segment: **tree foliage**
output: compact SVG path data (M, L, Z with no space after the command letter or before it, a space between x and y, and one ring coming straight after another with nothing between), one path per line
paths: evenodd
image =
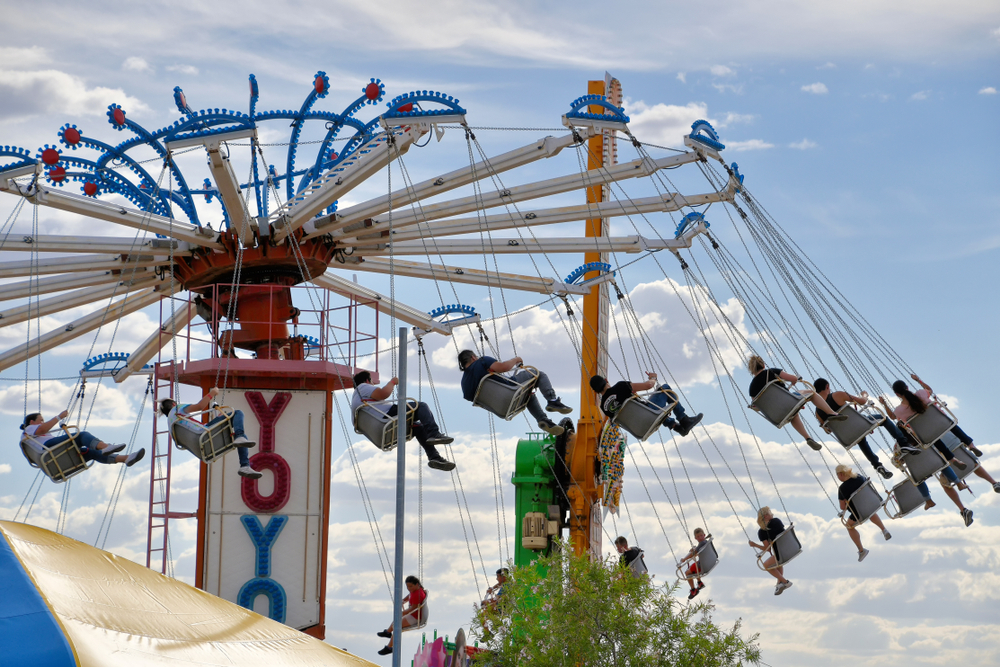
M685 604L672 595L677 586L657 585L649 577L635 578L627 568L621 568L614 557L600 562L573 555L571 547L564 544L532 565L512 569L500 603L478 613L474 627L487 629L479 632L490 653L482 654L475 664L488 667L608 667L713 667L758 664L760 652L756 644L757 635L745 639L740 633L740 620L727 631L712 622L711 604Z

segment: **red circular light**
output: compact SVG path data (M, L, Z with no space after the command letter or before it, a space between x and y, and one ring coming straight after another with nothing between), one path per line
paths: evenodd
M114 121L117 125L121 126L125 124L125 112L120 108L115 108L113 113L113 117Z
M316 76L314 83L314 89L317 94L321 94L324 92L325 84L324 80L322 76Z
M381 93L381 88L379 84L373 82L367 85L365 89L365 96L370 100L376 100L380 97Z
M76 129L71 127L64 130L63 135L64 140L70 145L74 145L78 144L81 139L81 133Z
M339 157L338 156L337 152L333 151L331 151L329 155L329 160L333 161L337 159Z
M62 167L55 167L54 169L50 170L48 175L50 180L54 182L60 182L65 179L66 173L65 169Z
M83 190L85 194L89 196L94 196L97 192L98 188L96 184L92 182L88 182L84 184Z
M52 148L46 148L42 153L41 158L43 162L47 165L53 165L57 164L60 158L58 151Z
M407 113L413 110L413 102L400 106L397 110L398 112L403 113Z

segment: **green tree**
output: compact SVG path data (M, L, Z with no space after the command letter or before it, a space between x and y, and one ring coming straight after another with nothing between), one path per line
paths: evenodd
M478 632L490 653L482 654L475 664L484 667L637 667L713 667L758 664L760 654L755 635L746 639L740 635L740 620L727 631L712 622L711 604L685 604L673 596L676 586L658 586L649 577L635 578L627 568L620 567L615 557L600 562L573 555L570 545L564 544L532 565L512 569L500 601L478 612L473 626Z

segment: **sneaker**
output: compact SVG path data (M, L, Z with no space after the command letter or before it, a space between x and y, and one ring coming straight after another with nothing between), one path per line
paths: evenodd
M892 536L890 535L892 534L887 531L883 531L883 536L886 541L890 540Z
M691 430L691 429L701 421L703 417L703 413L699 413L693 417L686 416L682 418L674 429L677 434L682 437L686 436Z
M390 631L386 630L382 630L377 633L377 636L380 637L387 638L391 638L392 634Z
M831 422L835 422L844 421L848 419L848 415L837 414L833 414L826 418L826 421Z
M900 451L906 454L911 454L915 455L921 453L922 450L919 448L908 444L906 445L900 445L899 447Z
M440 434L427 438L427 443L430 445L442 445L451 444L454 440L454 438L446 435Z
M538 422L538 427L542 430L554 436L559 436L564 432L564 428L555 424L555 423L550 420L542 420Z
M774 595L781 595L781 594L784 590L784 588L781 582L778 582L775 588Z
M967 468L967 464L959 459L955 458L950 461L949 464L956 467L959 470L964 470Z
M924 507L925 511L930 509L936 506L936 503L931 499L927 499L924 505Z
M695 588L691 589L689 593L688 600L690 600L697 596L699 592L699 589Z
M892 477L893 473L885 468L885 465L879 464L876 468L876 470L884 479L888 479Z
M248 465L242 466L238 469L238 474L242 477L253 479L258 479L262 477L262 473L255 470Z
M862 561L866 558L869 553L869 549L862 549L862 550L858 552L858 562Z
M234 439L234 444L238 447L249 448L256 447L257 443L248 439L244 434L243 436L239 436Z
M972 510L966 508L961 511L961 515L964 521L966 527L970 526L974 522Z
M377 652L380 655L388 655L392 653L393 651L393 647L387 645L381 649Z
M113 454L121 451L126 449L127 445L123 443L117 444L108 444L104 449L100 450L103 454Z
M972 443L968 443L967 448L971 453L977 457L982 457L983 455L982 451Z
M704 589L705 588L705 584L703 582L699 582L698 585L698 590Z
M792 587L792 582L789 580L787 580L782 584L783 590Z
M456 466L456 464L443 458L436 459L428 460L428 466L433 469L445 471L452 471Z
M132 466L143 458L145 454L145 448L140 448L139 450L133 453L126 458L125 464L128 468Z
M993 489L995 493L1000 493L1000 482L995 482L992 486Z
M807 438L806 443L809 447L816 451L822 451L822 446L817 442L811 438Z
M572 412L572 408L563 404L558 397L555 399L547 402L546 411L551 412L557 412L561 414L568 414Z

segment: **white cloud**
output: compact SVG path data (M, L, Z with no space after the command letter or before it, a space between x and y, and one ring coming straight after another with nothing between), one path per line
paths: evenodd
M83 408L82 419L79 425L82 429L90 411L89 426L120 426L135 422L136 410L130 399L135 396L140 383L136 382L129 385L115 385L109 382L98 389L97 385L89 385L83 399ZM74 389L73 385L61 381L43 380L41 384L41 412L48 418L56 415L70 406ZM23 385L17 384L0 388L0 413L24 417L25 393ZM28 386L27 406L29 412L39 408L39 382L30 382ZM74 409L66 422L77 426L79 403L76 399Z
M828 90L827 86L823 83L819 82L801 86L801 90L808 93L821 95L822 94L827 94Z
M0 69L0 118L25 118L44 113L72 114L75 118L81 115L99 116L105 114L109 103L119 103L128 113L147 112L149 107L137 98L129 96L120 88L88 87L83 79L58 70L20 71Z
M47 51L43 48L35 46L28 48L6 47L0 47L0 62L6 67L16 67L24 69L36 67L50 63L51 59Z
M715 89L721 93L724 93L728 91L737 94L741 94L743 90L743 84L721 84L715 83L712 84Z
M197 67L190 65L178 64L165 67L166 71L174 72L186 75L198 75L199 71Z
M10 473L12 469L11 465L9 464L3 463L5 464L0 464L0 474L3 474Z
M683 72L679 72L676 78L681 82L686 84L686 74Z
M131 56L124 61L122 65L122 70L141 72L151 72L154 70L145 59L135 56Z
M697 120L704 119L711 121L708 117L707 104L700 102L691 102L683 106L660 103L649 105L642 101L625 100L625 108L631 119L630 127L635 135L641 140L663 145L674 146L682 145L684 135L688 134L692 123Z
M752 139L744 141L729 141L725 142L727 150L739 152L755 150L760 150L773 148L774 144L758 139Z
M911 95L910 99L916 101L922 101L927 99L931 91L929 90L922 90L924 91L919 91Z
M993 95L997 94L997 89L991 86L987 86L980 89L978 92L981 95Z
M737 72L731 68L727 66L721 65L715 65L710 67L710 71L713 76L721 77L726 76L734 76Z
M752 114L742 114L731 112L727 112L722 121L719 122L718 127L723 128L731 125L740 124L747 124L752 123L756 116Z
M806 138L803 139L803 140L789 144L789 147L794 149L803 150L811 149L817 147L816 143Z
M831 62L828 62L823 65L817 67L816 69L821 70L825 70L836 69L837 65Z
M997 39L1000 39L1000 27L997 28L991 31L991 36Z

